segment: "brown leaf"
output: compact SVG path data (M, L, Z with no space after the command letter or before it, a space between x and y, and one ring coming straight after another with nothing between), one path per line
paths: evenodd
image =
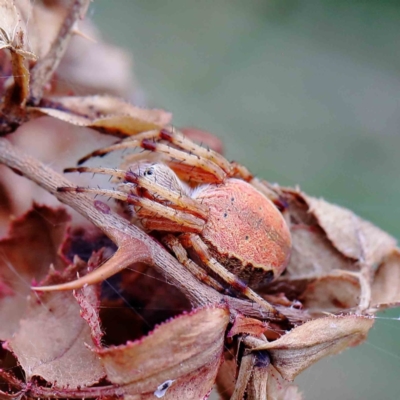
M310 321L294 329L276 341L267 343L254 350L268 350L271 357L272 364L286 380L291 381L301 372L322 358L342 351L348 347L358 345L365 339L368 332L374 323L374 319L369 317L353 315L346 316L331 316Z
M38 58L43 58L49 50L59 31L66 14L66 8L55 5L51 7L47 7L41 2L35 2L33 3L27 0L15 0L15 3L23 19L27 25L26 30L30 46L33 52Z
M27 306L27 297L30 292L30 286L33 280L42 280L52 263L57 268L65 266L58 256L57 251L64 237L69 219L68 215L63 208L53 209L44 206L34 205L34 208L23 216L13 221L7 236L0 241L0 321L8 321L0 324L0 339L5 340L11 337L17 328L19 320L22 316Z
M79 24L79 31L92 40L76 35L72 38L69 46L58 68L54 87L52 93L59 95L66 95L72 93L81 95L108 94L125 98L135 98L134 83L134 79L132 75L132 64L131 55L122 49L104 42L99 33L91 23L86 20ZM85 57L81 56L85 53ZM107 75L107 79L103 78Z
M372 286L372 297L371 306L376 307L383 308L395 306L400 304L400 249L395 249L382 263L378 268L375 274Z
M378 263L396 247L396 239L369 222L362 219L349 210L334 204L329 203L324 200L303 195L309 207L309 211L316 217L320 225L326 233L328 238L340 252L346 256L355 260L361 260L370 265Z
M358 306L361 291L359 280L354 276L344 273L338 273L337 274L323 277L317 279L308 285L300 298L303 305L309 312L329 312L333 313L347 310Z
M112 383L120 385L126 396L131 399L137 399L148 398L142 394L152 395L156 392L160 394L163 386L167 388L163 395L164 399L204 398L212 388L221 360L225 330L229 320L229 313L227 309L219 307L206 307L178 317L156 328L151 334L140 340L123 345L97 351L106 369L108 378Z
M27 313L21 321L19 329L7 344L16 356L25 373L28 380L35 376L40 376L48 382L59 387L77 388L79 386L87 386L97 383L105 374L104 370L99 359L88 347L92 342L91 331L88 325L80 315L80 308L71 292L49 292L35 295L31 295ZM54 271L46 278L44 284L57 284L70 279L87 266L81 260L60 274Z
M164 110L148 109L143 109L109 96L92 96L90 97L55 97L50 100L46 100L41 107L32 107L31 110L39 112L67 122L74 125L88 127L103 132L120 136L130 136L145 131L156 129L161 129L170 123L172 115Z
M343 255L333 247L331 242L327 239L325 234L317 227L313 227L305 225L296 225L291 228L292 240L292 252L289 264L287 268L288 275L292 278L315 278L323 276L336 269L350 270L354 269L354 263Z
M226 399L229 400L231 397L235 388L238 366L237 361L234 355L235 353L234 349L228 347L227 345L224 351L224 361L219 369L218 374L216 380L216 388L222 399Z
M229 331L226 337L232 337L239 334L243 333L250 334L254 336L259 336L265 331L267 327L267 323L263 321L257 319L246 317L241 314L238 314L235 319L233 325Z
M26 28L22 20L18 10L13 1L7 0L0 0L0 49L11 49L25 57L33 58L34 60L35 56L27 50L25 37L26 35Z
M7 232L8 226L9 228L10 217L12 214L12 201L7 190L6 185L0 181L0 237L3 237ZM2 173L7 171L4 166L0 166L0 177Z
M291 400L302 400L302 396L297 387L290 382L282 378L279 372L270 364L266 367L255 367L253 373L252 377L249 383L248 393L250 398L257 399Z

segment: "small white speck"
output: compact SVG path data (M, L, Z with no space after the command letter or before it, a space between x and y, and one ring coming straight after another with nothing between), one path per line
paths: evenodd
M168 389L172 384L175 381L173 380L168 380L166 381L157 387L157 389L154 393L154 395L158 398L162 398L165 394Z

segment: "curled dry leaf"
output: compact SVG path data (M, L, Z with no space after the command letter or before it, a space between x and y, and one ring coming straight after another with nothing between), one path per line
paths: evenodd
M57 70L55 80L55 84L52 89L52 94L65 95L72 93L82 96L85 95L92 95L100 93L132 99L138 98L135 88L134 79L132 72L132 63L131 56L122 49L104 42L98 32L90 21L83 21L79 26L79 31L83 33L86 37L79 35L74 36ZM85 57L81 57L84 53Z
M108 96L93 96L89 97L54 97L43 102L40 107L32 107L30 111L35 111L67 122L74 125L95 129L101 132L119 136L130 136L145 131L156 129L161 129L170 123L173 115L163 110L151 109L145 109L137 107L116 98Z
M32 2L28 0L15 0L15 3L24 21L26 21L26 30L31 50L39 59L45 56L48 52L52 43L56 39L66 14L67 9L57 4L52 4L51 6L47 6L41 2Z
M229 312L226 308L218 307L205 307L180 316L158 327L146 337L140 340L123 345L97 351L106 370L108 379L113 383L119 385L126 398L135 399L144 399L146 393L150 398L166 381L173 381L164 394L163 399L202 399L209 393L214 383L217 372L221 362L225 332L229 319Z
M7 344L17 358L25 373L28 381L34 376L40 376L48 382L59 387L67 386L72 389L82 386L88 386L96 383L106 374L97 356L87 347L92 343L91 330L89 326L81 316L79 306L71 292L36 293L30 297L28 310L25 316L21 319L19 329ZM70 279L87 267L81 260L75 260L77 262L61 273L52 270L45 280L44 284L57 284Z
M256 365L249 383L247 392L248 392L250 398L255 399L293 400L302 400L302 396L297 387L290 382L282 378L279 372L270 364L266 366Z
M371 278L377 265L395 249L396 240L388 234L344 208L309 196L297 189L281 188L275 184L274 189L286 205L290 221L293 247L290 261L285 273L277 280L262 290L276 292L283 291L289 298L302 300L304 308L314 313L319 311L338 312L345 312L354 307L365 310L369 308L371 297Z
M278 190L285 200L288 205L291 221L293 225L305 225L313 228L317 227L322 228L327 238L342 255L353 261L361 261L372 266L378 263L396 247L396 239L369 222L361 218L348 209L328 202L322 199L318 199L307 195L298 189L282 188Z
M291 230L292 238L292 252L289 264L286 271L290 278L314 278L321 277L337 269L348 270L354 269L354 263L343 255L333 247L322 230L319 228L300 224L293 226Z
M8 235L0 241L0 321L8 321L0 324L0 340L6 340L14 333L18 326L19 320L24 313L27 305L27 297L31 292L30 288L32 281L43 279L47 273L50 265L60 268L65 266L57 253L62 241L69 221L69 217L63 208L53 209L35 204L33 209L21 217L12 222Z
M304 307L311 313L322 312L329 312L333 313L353 309L358 306L361 288L359 279L352 275L340 272L319 278L308 284L300 299Z
M345 316L331 316L310 321L294 329L276 341L267 343L254 350L268 350L271 358L271 362L273 365L285 379L291 381L301 372L317 361L324 357L338 353L350 346L354 346L360 344L365 338L375 319L371 317L356 315L349 315Z
M371 306L376 307L381 309L384 308L400 306L400 249L395 249L379 266L375 274L372 286L372 299Z
M10 49L15 52L18 53L24 57L33 58L34 60L35 56L28 49L26 43L26 29L19 12L13 1L7 0L0 0L0 49Z
M11 214L12 216L12 199L11 199L6 186L1 180L0 182L0 237L3 237L6 233L9 225L10 219ZM3 167L5 166L0 166L0 174L3 172L7 173L9 170Z
M229 346L225 346L224 355L224 360L222 364L219 369L216 379L216 388L222 400L229 400L231 397L235 388L235 386L237 375L238 364L236 359L234 355L235 353L233 349Z
M1 113L1 120L4 120L3 124L4 132L8 132L20 124L24 119L24 109L29 92L29 73L26 67L25 59L36 59L36 56L28 50L26 35L26 27L14 2L10 0L0 0L0 51L7 49L9 50L12 78L5 83L6 90L0 103Z
M239 313L235 318L233 325L229 331L227 336L232 337L236 335L245 333L246 334L250 334L254 336L258 336L262 334L266 329L268 325L265 321L261 321L257 319L246 317Z
M328 238L341 253L352 259L362 261L372 266L378 263L396 247L396 239L369 222L362 219L349 210L331 203L329 203L324 200L303 195L309 207L309 211L316 217L320 225L326 233Z

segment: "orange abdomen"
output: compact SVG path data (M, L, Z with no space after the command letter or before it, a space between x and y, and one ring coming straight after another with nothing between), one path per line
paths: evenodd
M209 219L201 235L204 240L209 246L215 258L242 279L253 285L266 280L271 280L280 275L288 263L291 247L291 236L286 223L281 214L274 204L252 186L244 181L236 179L228 179L224 184L208 186L195 197L204 204L208 205L210 209Z

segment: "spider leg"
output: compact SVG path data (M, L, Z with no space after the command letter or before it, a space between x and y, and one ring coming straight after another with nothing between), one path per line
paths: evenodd
M187 268L197 279L220 292L222 292L224 289L217 281L207 274L205 270L188 257L187 253L185 249L180 242L178 238L171 234L168 234L162 238L162 242L174 253L179 262Z
M170 190L164 185L159 184L145 177L130 171L126 171L117 169L97 167L96 168L86 167L78 167L76 168L68 168L63 171L67 173L73 172L86 173L96 173L109 175L138 186L138 188L143 188L149 191L153 200L162 199L158 202L167 201L169 206L179 210L184 211L197 216L202 219L206 220L208 216L208 208L199 202L183 194Z
M155 138L160 132L156 130L151 131L143 132L134 136L125 139L117 142L112 145L105 147L101 148L90 153L83 157L78 161L78 165L82 164L91 158L96 157L101 157L113 151L125 149L130 148L136 148L140 147L141 140Z
M164 129L160 131L160 138L173 144L185 150L191 154L194 154L206 160L211 161L225 172L228 177L237 177L248 182L253 178L253 175L249 172L247 168L235 162L230 162L227 160L220 154L210 149L201 146L197 144L180 132L172 128L170 130Z
M263 307L269 314L269 319L276 319L280 321L285 320L287 318L278 311L269 303L251 289L243 282L230 272L214 258L209 254L207 246L198 235L189 233L180 235L180 240L184 247L189 247L193 248L200 258L201 261L209 268L237 291L241 293L251 300Z
M224 181L227 175L223 169L213 162L200 156L195 153L192 154L163 143L157 142L149 139L145 139L141 141L140 145L143 149L159 153L166 155L165 162L173 166L173 169L189 177L191 181L210 183L220 183Z
M231 177L236 177L243 180L247 182L250 182L253 178L253 176L248 169L244 166L234 161L231 162L232 170Z
M171 230L181 232L193 232L200 233L205 225L205 221L191 214L178 210L169 207L152 200L129 193L126 193L122 191L102 189L77 187L60 187L56 190L65 192L86 193L91 193L113 198L142 209L147 216L150 214L149 223L154 216L154 219L173 223L170 226L166 225L165 228L159 230ZM140 219L140 210L137 215ZM148 228L147 223L146 224L145 228Z
M227 175L231 174L232 167L230 163L220 154L212 150L199 145L194 142L182 133L173 128L169 129L171 130L165 129L160 130L160 138L171 143L184 150L191 154L194 154L207 160L211 161L222 169Z

